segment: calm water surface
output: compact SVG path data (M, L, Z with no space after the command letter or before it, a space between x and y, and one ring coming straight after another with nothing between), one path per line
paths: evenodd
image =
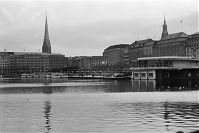
M167 86L165 90L166 85L162 85L158 89L156 81L145 82L126 80L119 81L115 80L79 80L57 79L58 80L19 79L7 80L0 80L0 133L14 132L21 133L38 132L44 133L77 132L147 132L169 132L173 133L180 130L186 132L194 131L199 129L199 101L198 97L199 92L196 85L196 89L192 90L188 87L180 86L172 88ZM176 90L174 91L166 91L169 90Z

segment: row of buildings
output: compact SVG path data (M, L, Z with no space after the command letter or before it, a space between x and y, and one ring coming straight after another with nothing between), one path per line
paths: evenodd
M103 70L123 71L127 71L132 67L137 67L138 63L137 59L139 58L150 57L162 57L166 56L179 57L187 57L194 58L199 60L199 32L189 35L183 32L180 32L172 34L168 34L166 20L164 19L163 29L161 39L159 40L147 39L136 41L130 44L125 44L113 45L107 48L103 51L103 56L83 57L72 57L70 58L71 62L76 62L71 60L75 60L80 62L75 64L79 66L79 68L80 68L84 70L94 70L97 68ZM70 62L68 65L71 66Z
M113 72L120 71L128 71L129 69L129 44L121 44L117 45L114 45L109 47L105 49L102 56L85 56L73 57L69 57L67 61L68 61L67 66L73 68L77 68L82 71L109 71Z
M172 34L168 34L166 22L165 18L164 20L163 29L161 39L157 41L150 39L138 41L135 41L130 47L130 51L129 55L130 63L131 68L130 69L132 72L132 78L135 79L151 79L166 80L171 79L175 80L186 79L195 80L199 79L199 32L193 33L195 34L187 35L186 33L182 32Z
M6 51L0 52L0 75L10 75L26 73L51 71L55 70L76 71L82 72L91 73L99 71L103 71L111 73L122 72L129 72L129 69L138 67L140 65L138 59L146 57L188 57L194 59L199 60L199 32L189 35L183 32L176 33L172 34L168 34L166 20L164 19L162 35L160 40L147 39L135 41L131 44L122 44L114 45L110 46L104 50L102 56L88 56L66 57L61 54L51 54L51 47L48 30L47 17L46 18L44 39L42 49L42 53L36 52L8 52ZM158 62L157 65L161 65L161 62ZM147 62L142 61L143 65ZM166 65L169 65L168 61Z

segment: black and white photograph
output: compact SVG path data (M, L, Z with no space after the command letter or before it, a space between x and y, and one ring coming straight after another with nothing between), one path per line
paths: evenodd
M199 0L0 0L0 133L199 133Z

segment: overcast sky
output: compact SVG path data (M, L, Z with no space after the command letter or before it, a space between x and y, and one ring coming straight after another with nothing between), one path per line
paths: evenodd
M111 45L121 44L125 43L130 44L136 40L140 40L150 38L159 40L161 35L163 19L165 13L169 34L183 31L189 35L198 31L199 13L198 9L199 7L197 0L64 0L60 1L46 0L26 0L22 1L16 0L0 0L0 51L7 49L7 51L41 51L43 41L46 10L48 15L48 22L50 38L52 48L52 52L61 53L67 56L94 55L101 55L104 49ZM183 24L179 23L183 19Z

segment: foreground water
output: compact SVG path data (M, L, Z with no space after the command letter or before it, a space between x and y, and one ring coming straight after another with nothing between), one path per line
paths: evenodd
M66 79L48 80L31 80L11 79L7 80L0 80L0 133L9 132L26 133L33 132L31 133L39 132L43 133L76 132L146 132L169 132L173 133L177 131L191 132L199 128L199 92L195 85L195 90L190 90L191 88L178 87L174 88L167 87L167 89L175 91L169 91L157 87L155 81L145 82L126 80L121 81L113 80L70 80ZM178 89L183 91L176 91Z

